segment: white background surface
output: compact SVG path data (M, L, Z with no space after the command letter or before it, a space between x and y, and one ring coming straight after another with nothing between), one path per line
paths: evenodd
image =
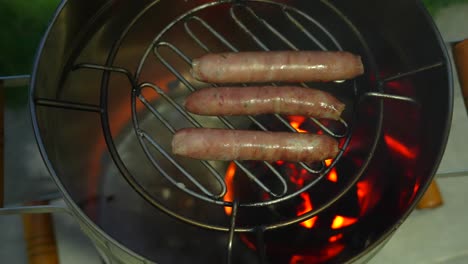
M468 263L468 258L463 258L468 251L468 173L467 177L439 178L438 182L445 201L445 205L435 210L421 211L414 211L389 242L370 263L373 264L400 263ZM94 264L101 263L98 258L88 239L81 233L74 220L67 216L54 216L61 263L71 264L82 263ZM451 136L449 140L448 147L439 171L443 172L457 170L462 170L468 168L468 118L461 97L458 83L455 92L455 108ZM0 217L0 263L26 263L22 233L22 222L19 216ZM468 37L468 5L459 5L448 8L437 15L436 21L443 35L446 40L460 39Z

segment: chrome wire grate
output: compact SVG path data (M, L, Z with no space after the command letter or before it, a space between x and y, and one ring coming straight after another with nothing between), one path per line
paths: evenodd
M148 152L147 153L155 168L178 188L203 200L225 205L224 201L220 199L226 194L227 187L222 176L207 161L200 161L211 173L213 178L220 184L219 192L211 192L198 181L196 176L191 174L154 139L151 139L147 132L140 131L145 143L156 149L162 154L191 182L197 187L198 191L190 190L184 185L179 183L164 171ZM243 9L254 18L256 22L265 26L269 32L274 34L292 50L300 50L275 28L257 14L252 7L242 4L233 4L229 10L230 17L245 34L247 38L251 38L261 50L270 51L269 46L251 31L237 14L239 10ZM267 201L261 201L249 204L243 204L239 206L262 206L272 204L279 201L288 194L288 183L284 176L269 162L262 162L266 166L281 186L280 192L276 192L269 187L241 162L233 161L242 172L262 190L269 194L274 199ZM186 15L178 20L172 26L182 23L186 34L202 49L207 52L213 52L206 42L195 33L192 28L194 23L198 23L223 44L230 51L236 52L240 50L205 20L194 12ZM166 59L160 50L165 47L175 54L186 63L187 67L191 66L192 59L173 43L162 41L165 32L162 32L155 40L151 49L152 53L177 79L181 83L191 92L197 89L193 84ZM312 35L294 16L302 15L320 28L323 28L319 23L296 9L282 5L278 5L292 26L297 28L317 46L327 50L323 44L316 39ZM204 127L193 116L186 112L181 105L167 95L165 91L154 84L144 83L139 86L140 91L145 88L151 88L162 97L183 116L194 127ZM343 127L341 133L333 131L319 120L312 118L310 119L323 131L331 136L338 138L347 138L351 136L347 122L341 118L340 122ZM173 134L176 130L145 97L142 93L138 93L138 100L143 103L150 112ZM318 166L313 166L300 162L299 166L309 172L318 175L319 180L334 164L327 168L323 162ZM287 119L279 114L271 115L291 132L297 132ZM268 131L267 127L254 116L247 116L248 120L261 130ZM236 126L225 117L218 117L219 121L227 128L236 130ZM342 50L341 46L331 35L327 33L335 45L334 50ZM296 195L312 186L312 184L293 194ZM303 87L308 87L305 83L301 83ZM219 85L211 84L214 88Z

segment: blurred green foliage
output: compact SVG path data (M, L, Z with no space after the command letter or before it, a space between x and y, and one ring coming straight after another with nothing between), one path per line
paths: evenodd
M436 15L437 11L443 8L453 4L462 3L468 3L468 0L422 0L426 6L429 11L433 16Z
M44 32L51 17L59 2L58 0L0 0L0 75L26 74L30 73L34 56L39 42Z
M23 74L29 74L32 70L33 61L38 44L46 29L49 22L60 0L0 0L0 76ZM7 107L11 109L17 109L22 107L27 104L28 95L28 87L15 87L6 89L5 92Z
M36 52L38 44L45 31L50 20L60 0L0 0L0 76L5 75L28 74L32 71L32 67L34 56ZM26 101L27 88L7 89L7 101L10 106L14 106L23 105ZM468 0L422 0L432 15L436 14L438 10L451 4L458 3L468 3Z
M26 74L31 72L32 62L39 42L60 0L0 0L0 75ZM435 15L437 11L444 7L454 3L468 3L468 0L422 0L432 14Z

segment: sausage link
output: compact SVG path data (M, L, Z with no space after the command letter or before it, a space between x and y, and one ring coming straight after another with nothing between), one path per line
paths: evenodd
M277 132L238 130L204 128L185 128L180 130L174 135L172 143L172 150L174 154L202 160L256 160L275 161L282 160L292 162L314 162L336 157L339 151L338 143L334 138L324 135L301 133Z
M314 89L290 86L276 87L268 86L262 87L231 87L207 88L199 90L191 94L186 98L185 107L190 112L201 115L247 115L270 114L300 115L328 119L338 120L345 107L345 105L329 93Z
M216 83L236 83L259 82L322 82L352 79L364 73L364 67L361 60L361 57L348 52L300 51L271 51L267 52L249 52L207 54L199 58L192 61L192 75L200 81Z

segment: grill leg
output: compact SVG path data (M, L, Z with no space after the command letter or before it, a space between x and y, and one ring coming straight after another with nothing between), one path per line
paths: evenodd
M443 200L437 184L435 180L434 180L429 187L417 206L418 209L429 209L436 208L442 205L443 204Z
M24 237L26 242L28 259L29 259L28 264L40 264L44 263L51 264L58 264L59 262L56 242L52 218L51 214L23 214ZM47 202L34 202L29 205L47 205Z
M28 256L28 263L33 264L40 264L44 263L51 264L59 264L56 242L52 222L52 218L50 214L25 214L22 216L24 229L24 236L27 248L26 249ZM4 204L4 131L5 91L7 84L0 78L0 208L3 208ZM40 202L29 204L30 205L46 205L47 203ZM14 89L14 87L9 87L9 89Z

